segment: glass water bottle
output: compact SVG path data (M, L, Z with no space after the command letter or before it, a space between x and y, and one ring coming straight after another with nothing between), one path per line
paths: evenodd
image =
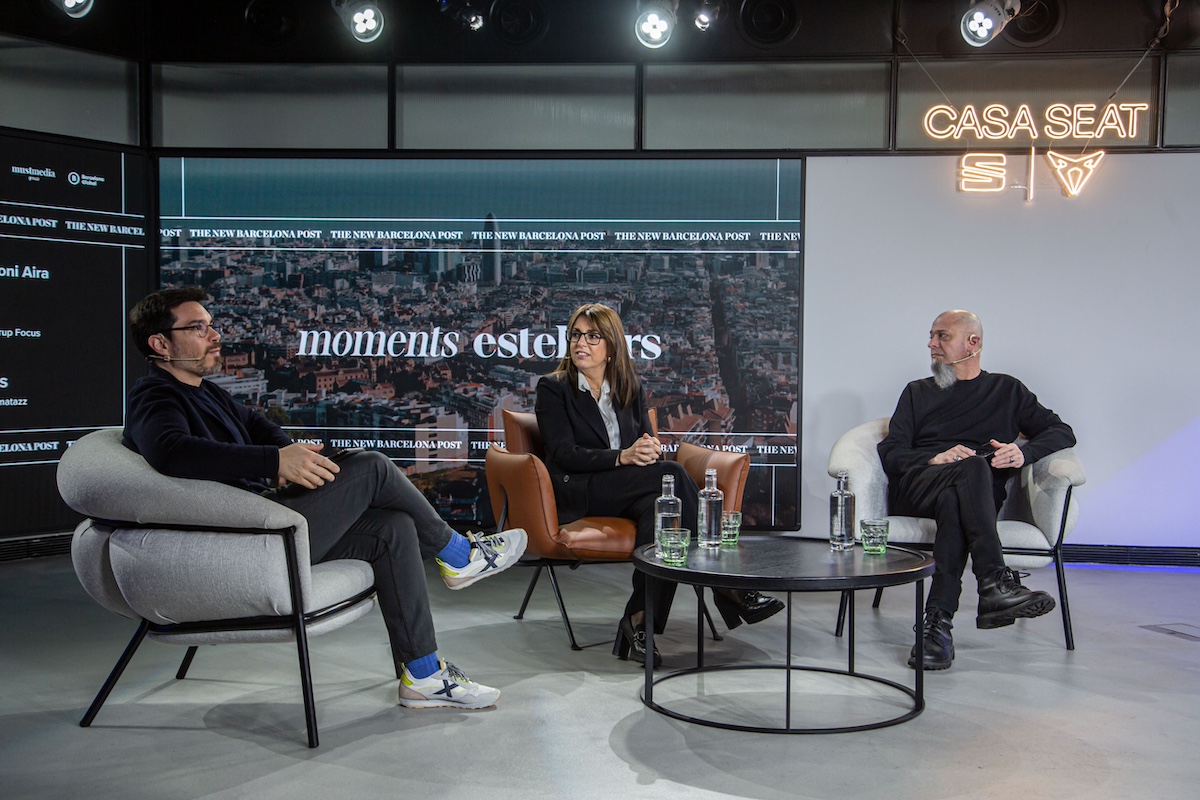
M855 519L855 497L848 487L848 472L840 471L837 475L837 488L830 494L830 545L832 551L840 551L852 549L854 545Z
M681 525L682 502L680 498L674 495L674 475L667 474L662 477L662 494L655 502L655 556L661 558L661 535L664 529L678 529Z
M697 542L700 548L719 548L721 543L721 536L720 527L723 508L723 493L717 486L717 476L716 469L710 468L705 470L705 487L699 493L698 522Z

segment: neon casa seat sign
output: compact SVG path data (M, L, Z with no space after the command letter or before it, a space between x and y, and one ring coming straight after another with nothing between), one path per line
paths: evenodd
M924 131L931 138L941 140L961 140L965 137L989 141L1014 140L1023 134L1031 140L1038 140L1042 134L1050 140L1099 140L1107 138L1134 140L1138 135L1140 116L1149 109L1149 103L1109 103L1100 110L1095 103L1066 104L1057 102L1046 107L1039 122L1028 105L1020 105L1014 111L1004 104L988 104L979 112L974 105L967 105L960 111L949 105L937 105L930 108L924 116Z
M1136 140L1149 104L1142 102L1111 102L1101 107L1093 103L1056 103L1046 106L1039 118L1026 103L1013 109L1001 103L988 104L979 110L972 104L960 109L942 103L929 108L923 118L925 135L937 140L993 142L1025 140L1034 145L1042 136L1053 142L1068 140L1091 142ZM1003 153L967 153L960 162L959 189L965 192L995 192L1005 189L1007 172ZM1087 153L1069 155L1047 150L1046 158L1067 197L1077 197L1104 157L1104 150L1093 150ZM1031 192L1033 153L1031 149L1027 192Z

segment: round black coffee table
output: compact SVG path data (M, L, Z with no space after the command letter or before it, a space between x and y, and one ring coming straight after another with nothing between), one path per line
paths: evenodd
M875 729L908 721L924 711L922 625L925 579L934 573L934 561L926 554L890 545L885 554L866 554L859 548L833 553L826 541L804 539L791 535L743 535L737 547L708 550L691 546L685 566L668 566L654 555L652 544L640 547L633 554L634 567L647 575L646 606L647 652L653 652L655 581L663 579L696 586L787 593L787 660L781 664L758 664L704 665L703 623L698 623L697 666L655 678L653 660L647 657L642 702L650 708L677 719L720 728L769 733L835 733ZM785 724L781 727L751 726L687 715L654 702L654 685L676 678L721 670L782 670L785 674ZM915 583L915 624L916 668L913 688L854 669L854 590L883 588ZM911 699L911 706L898 716L856 725L817 727L792 727L792 672L826 673L888 686ZM848 665L846 670L792 664L792 593L829 591L844 592L848 600Z

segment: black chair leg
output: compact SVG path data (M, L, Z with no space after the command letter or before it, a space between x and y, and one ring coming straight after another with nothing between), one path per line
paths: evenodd
M841 594L836 626L835 631L835 636L839 637L843 636L845 622L850 596L850 590L844 590Z
M551 582L556 600L559 607L560 613L569 638L571 649L577 651L582 650L582 647L577 644L557 579L552 565L547 563L546 570Z
M309 748L315 748L319 745L314 696L309 655L305 625L301 621L296 630L296 638L304 704Z
M1070 615L1065 572L1061 551L1055 554L1054 560L1058 584L1058 590L1066 645L1066 649L1075 650L1072 625Z
M198 646L189 646L182 662L176 674L176 679L181 680L185 678L198 649Z
M295 535L295 529L291 529L285 540L284 550L287 561L287 570L292 607L292 627L296 641L301 680L309 748L315 748L319 745L317 723L306 628L306 623L299 571L300 560Z
M89 727L100 709L106 700L133 656L148 632L150 623L146 620L142 620L137 630L82 719L79 727Z
M546 564L542 563L538 563L523 599L518 614L513 619L522 620L532 594L539 578Z
M569 639L571 649L577 651L584 649L576 641L562 595L560 587L552 564L545 561L530 564L535 567L535 571L529 583L519 610L513 619L522 620L541 573L545 570L549 577L557 604Z

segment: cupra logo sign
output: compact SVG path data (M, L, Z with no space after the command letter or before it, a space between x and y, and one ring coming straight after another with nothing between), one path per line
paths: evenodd
M1097 168L1105 155L1105 151L1097 151L1073 157L1047 150L1046 156L1054 170L1058 179L1068 196L1075 197L1080 194L1084 186Z
M973 105L966 105L960 110L950 105L937 105L928 109L923 118L925 134L935 140L1010 142L1019 139L1033 144L1043 136L1053 142L1069 139L1088 143L1118 140L1130 141L1138 137L1143 114L1149 110L1149 103L1134 102L1110 103L1101 108L1093 103L1051 103L1038 114L1026 103L1013 108L997 103L986 105L980 110ZM959 190L968 193L989 193L1008 189L1008 160L1005 154L992 152L971 152L963 155L959 165ZM1048 149L1044 156L1067 197L1078 197L1106 155L1103 150L1094 150L1074 156ZM1028 199L1032 199L1035 151L1031 146L1025 187Z

